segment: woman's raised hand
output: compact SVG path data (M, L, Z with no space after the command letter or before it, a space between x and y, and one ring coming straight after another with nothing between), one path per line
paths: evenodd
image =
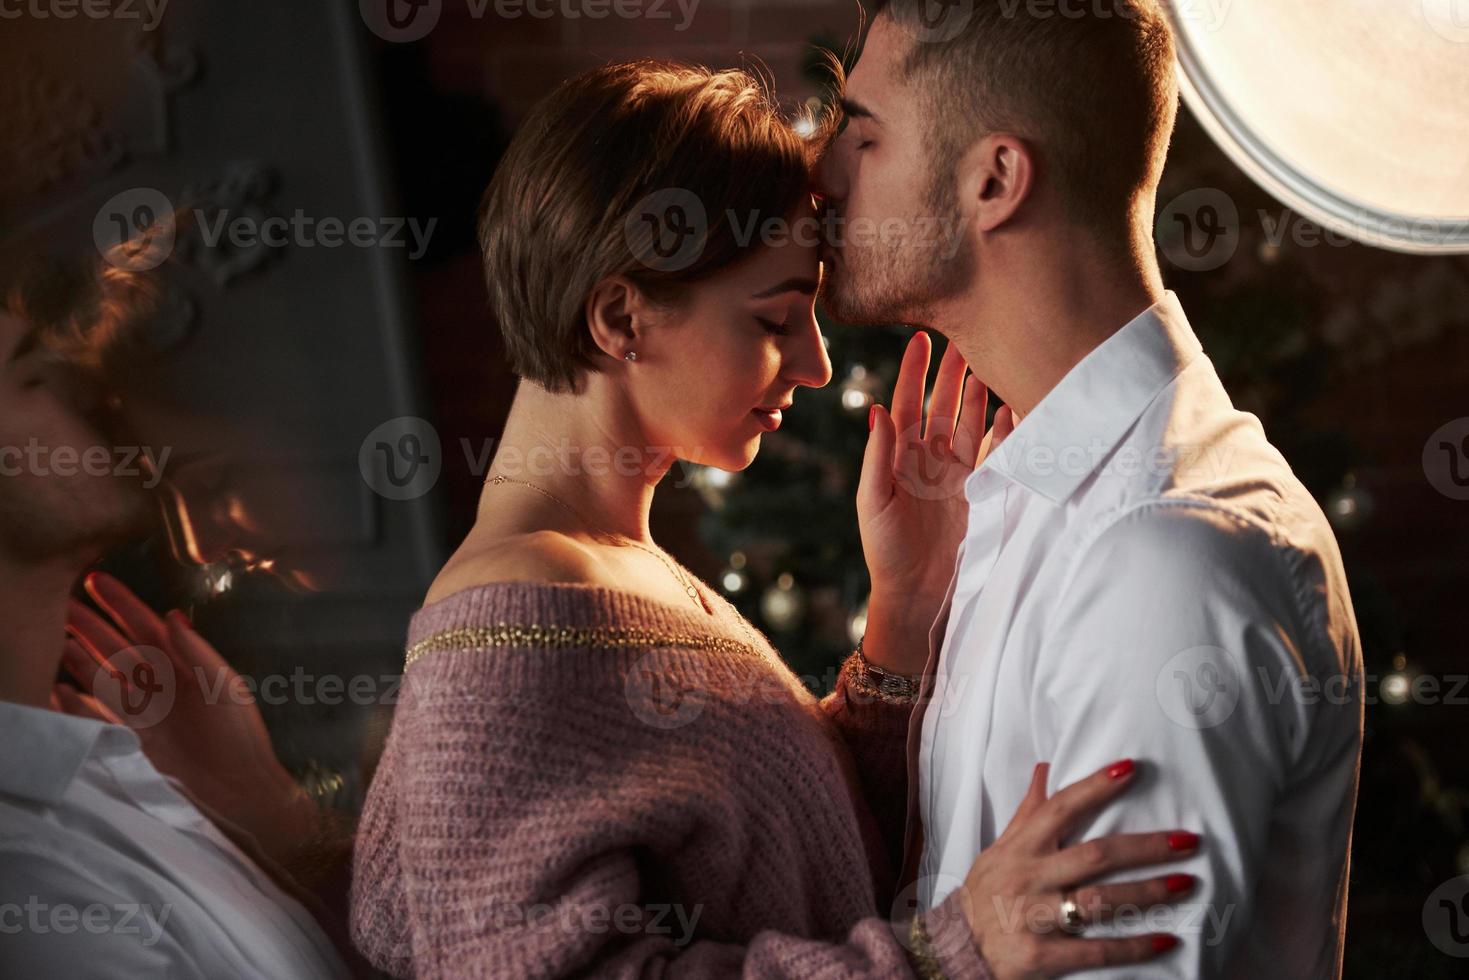
M857 494L859 528L872 586L868 620L870 632L879 619L884 623L883 643L867 643L868 658L886 657L888 667L912 674L922 670L921 648L927 628L942 605L967 524L968 508L963 482L1014 427L1014 418L1007 405L997 410L992 430L985 432L988 389L971 374L956 346L950 342L940 363L925 420L924 401L932 345L928 333L919 330L906 347L893 395L891 412L875 404L870 415L871 428ZM910 637L907 643L895 643L898 636Z
M251 687L178 610L161 617L120 581L102 572L87 577L84 587L102 613L73 598L70 605L62 664L76 686L60 683L53 688L52 706L59 711L132 727L146 756L161 773L179 779L198 799L254 834L268 853L282 861L315 829L319 809L278 759Z

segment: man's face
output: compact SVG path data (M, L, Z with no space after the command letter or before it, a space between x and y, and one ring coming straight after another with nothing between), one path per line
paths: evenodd
M132 465L123 466L119 451L86 418L95 395L93 387L78 371L61 364L38 343L38 334L26 323L0 311L0 551L33 562L85 552L84 559L138 529L147 510L147 499Z
M819 166L817 184L830 210L826 222L827 248L822 251L826 270L821 296L827 312L848 324L931 323L934 304L962 289L969 279L973 259L965 227L949 192L933 200L932 152L918 90L901 77L901 63L914 41L889 16L879 15L871 26L862 55L848 77L843 100L845 127ZM948 191L954 176L947 173L938 189Z

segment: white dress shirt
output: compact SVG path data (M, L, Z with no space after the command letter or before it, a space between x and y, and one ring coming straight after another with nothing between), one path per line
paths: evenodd
M0 968L0 977L271 979L348 977L346 965L307 909L286 894L163 776L142 753L136 734L126 727L0 701Z
M1251 414L1235 410L1171 291L1079 362L965 483L971 514L945 609L929 638L942 637L926 709L916 712L908 746L918 774L910 804L910 846L917 811L923 842L917 867L919 905L935 905L962 880L976 856L1002 833L1024 796L1037 762L1050 761L1050 793L1121 757L1138 760L1136 783L1077 834L1077 840L1118 832L1187 829L1204 835L1199 854L1180 863L1112 876L1117 881L1186 870L1200 883L1173 912L1088 931L1091 936L1173 931L1183 943L1150 963L1088 972L1095 977L1336 977L1340 973L1349 850L1362 736L1362 668L1358 634L1338 549L1325 517Z

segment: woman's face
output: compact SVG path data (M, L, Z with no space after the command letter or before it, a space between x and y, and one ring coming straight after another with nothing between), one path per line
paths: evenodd
M638 344L639 361L629 365L631 388L651 440L671 448L680 459L734 471L747 467L757 454L761 436L779 427L782 413L760 409L788 409L799 386L822 387L833 374L813 308L820 275L816 211L805 201L771 235L754 230L764 244L737 263L690 287L678 309Z

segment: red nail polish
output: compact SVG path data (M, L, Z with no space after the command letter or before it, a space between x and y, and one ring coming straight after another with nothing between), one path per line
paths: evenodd
M1200 840L1199 835L1191 832L1175 832L1170 834L1167 840L1170 849L1177 851L1191 851L1198 847Z
M873 431L875 418L878 407L876 403L875 403L869 407L868 426L869 432Z
M1169 874L1165 879L1166 890L1171 894L1177 894L1191 890L1195 879L1191 874Z
M1178 945L1179 941L1177 937L1170 934L1157 934L1152 937L1151 942L1155 953L1162 953L1172 949Z
M1134 764L1132 759L1124 759L1113 764L1106 769L1106 774L1113 779L1119 779L1131 774L1134 770Z

